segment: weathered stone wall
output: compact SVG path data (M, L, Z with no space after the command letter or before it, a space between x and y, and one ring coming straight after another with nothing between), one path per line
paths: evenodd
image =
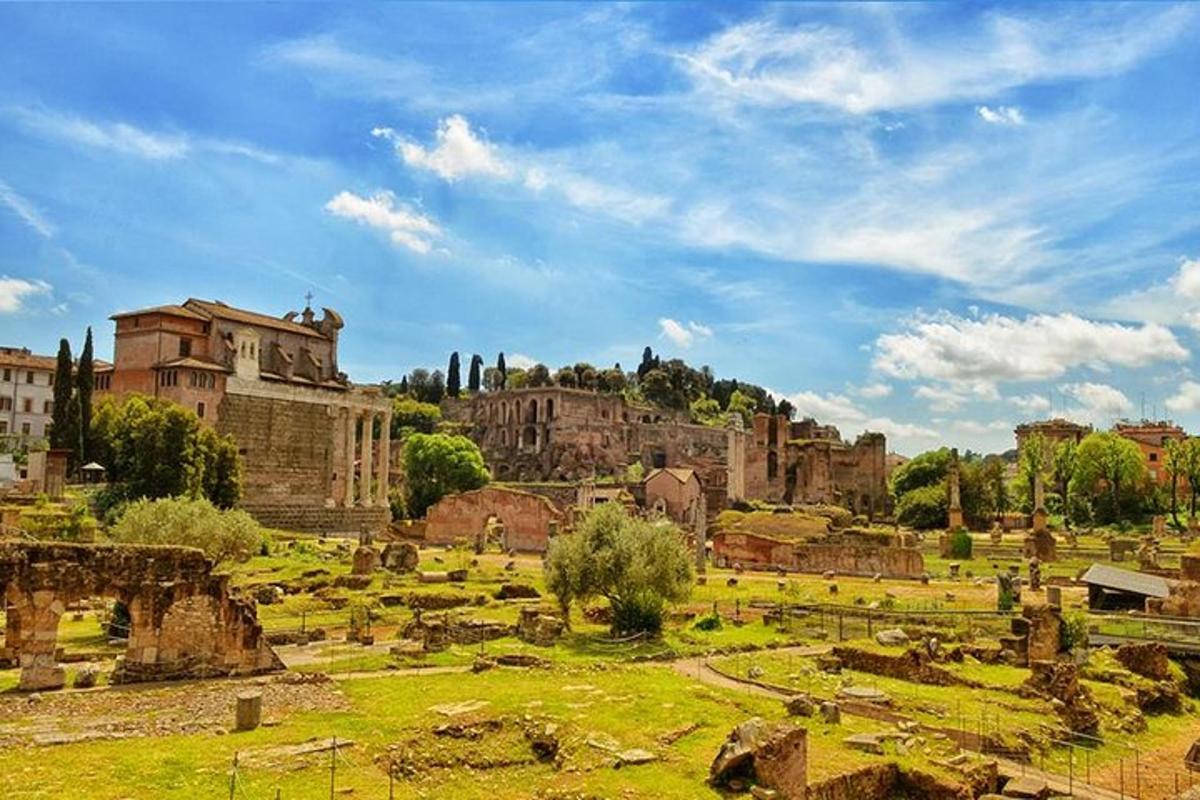
M711 535L714 562L720 566L738 563L742 565L810 573L821 573L832 571L838 574L866 576L880 574L886 577L919 577L925 571L922 553L914 548L880 546L865 544L818 544L800 543L748 533L722 532Z
M239 505L263 525L278 530L322 533L330 535L358 535L364 527L371 531L380 531L391 522L391 508L383 506L363 507L281 505L272 503L257 504L243 503Z
M544 497L510 489L489 486L481 489L447 496L429 509L426 516L425 541L432 544L452 545L463 542L473 545L486 531L489 521L493 518L503 525L503 548L527 552L543 552L547 549L550 536L563 522L564 514Z
M252 601L230 596L227 575L213 575L212 564L199 549L140 545L91 545L56 543L0 542L0 586L8 606L6 651L22 668L20 687L26 689L58 688L64 684L63 669L56 663L57 625L68 604L87 597L106 596L118 598L128 606L131 618L127 652L113 677L113 683L181 677L259 673L283 667L263 635Z
M334 471L335 417L326 404L296 402L284 399L227 394L221 403L217 431L222 434L234 434L244 463L243 486L244 502L248 505L274 505L323 506L330 497Z

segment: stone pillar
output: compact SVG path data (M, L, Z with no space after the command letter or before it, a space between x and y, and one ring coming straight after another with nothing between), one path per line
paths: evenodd
M379 453L379 473L378 500L379 504L386 507L389 503L389 484L391 439L390 435L391 413L384 413L380 415L381 421L381 433Z
M258 728L261 722L262 712L262 691L250 691L237 694L236 711L236 731L249 731Z
M957 450L952 450L952 462L948 477L948 489L949 493L948 504L948 528L951 532L964 528L964 517L961 505L958 459Z
M354 490L355 478L355 464L356 416L352 409L345 408L345 469L346 473L343 505L348 508L353 506L355 502Z
M370 411L362 413L361 472L362 487L360 493L362 507L372 507L372 492L371 479L373 474L372 469L373 426L374 414Z
M56 659L58 624L66 605L53 590L36 590L32 592L11 593L8 612L9 617L17 616L16 626L8 625L8 631L17 631L17 641L6 643L13 656L17 658L21 671L18 688L26 691L62 688L65 684L65 672Z

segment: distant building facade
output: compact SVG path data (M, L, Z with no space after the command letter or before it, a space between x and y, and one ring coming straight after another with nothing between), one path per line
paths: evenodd
M1157 421L1143 420L1139 422L1120 421L1114 425L1113 432L1136 443L1141 451L1151 480L1161 484L1170 485L1170 476L1165 468L1165 450L1170 441L1181 442L1187 438L1187 433L1179 426L1170 421ZM1177 475L1175 480L1180 481L1181 477Z
M621 477L635 461L648 470L675 468L694 470L704 492L707 512L711 516L735 500L756 499L778 502L818 502L842 504L859 513L878 516L887 513L886 442L883 434L866 433L853 443L844 442L836 428L810 420L792 421L782 416L756 414L748 431L738 415L731 415L726 426L693 425L685 414L631 403L620 395L559 387L541 387L487 392L443 401L444 418L459 423L480 447L497 481L576 481L599 476Z
M57 362L56 357L33 354L28 348L8 347L0 347L0 436L20 443L49 437L52 420L54 382Z
M1085 425L1061 418L1055 418L1048 420L1029 422L1018 425L1014 431L1016 439L1018 452L1022 449L1027 440L1035 434L1041 434L1051 448L1055 447L1063 441L1071 441L1077 444L1094 429L1089 425Z
M337 343L344 320L329 308L318 321L310 308L275 317L213 301L190 299L179 305L166 305L115 314L114 363L95 368L96 392L120 395L139 393L170 400L194 411L204 424L212 425L219 434L233 434L243 461L243 506L265 524L286 529L332 532L357 532L361 527L380 528L391 518L387 496L390 452L391 402L376 390L355 387L337 367Z

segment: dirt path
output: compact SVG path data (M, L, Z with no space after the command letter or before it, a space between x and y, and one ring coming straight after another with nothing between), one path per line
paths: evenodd
M1140 752L1137 759L1141 800L1166 800L1191 787L1200 785L1200 774L1188 773L1184 768L1184 759L1192 743L1200 737L1200 729L1186 729L1163 741L1152 749ZM1107 785L1119 786L1123 769L1127 795L1134 798L1138 787L1134 775L1134 769L1131 756L1122 766L1120 762L1093 769L1093 777Z

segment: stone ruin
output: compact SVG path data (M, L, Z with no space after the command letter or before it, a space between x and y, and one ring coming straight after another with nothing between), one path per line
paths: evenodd
M1055 536L1048 530L1044 529L1027 534L1023 543L1023 556L1027 559L1037 559L1041 562L1053 562L1057 560L1057 542Z
M213 573L213 563L198 549L171 546L82 544L47 542L0 542L0 586L8 609L4 653L21 667L20 690L58 689L64 686L65 674L56 657L58 622L69 604L99 595L118 599L129 609L130 625L126 654L118 659L111 683L255 674L283 669L283 664L268 643L257 618L254 601L229 594L229 575Z

